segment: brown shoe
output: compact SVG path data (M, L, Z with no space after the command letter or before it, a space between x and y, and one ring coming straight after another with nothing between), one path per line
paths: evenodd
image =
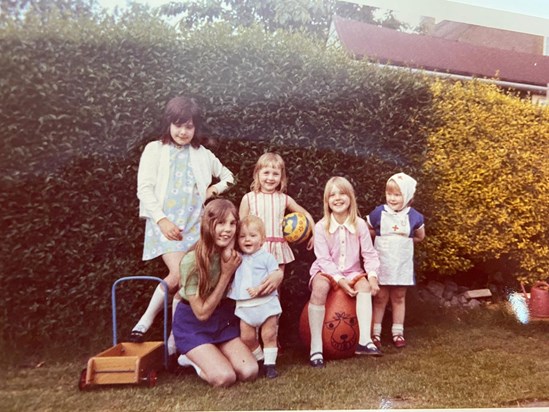
M403 335L394 335L393 338L393 342L395 347L398 348L404 348L406 345L406 341Z
M373 335L372 338L372 340L375 345L378 349L381 349L382 345L381 343L381 339L379 335Z

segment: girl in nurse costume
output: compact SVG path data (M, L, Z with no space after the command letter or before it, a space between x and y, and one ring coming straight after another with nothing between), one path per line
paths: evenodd
M374 238L374 247L379 252L380 264L379 278L380 292L374 297L372 338L377 347L381 348L381 336L382 322L386 306L390 299L392 307L392 342L398 348L402 348L407 345L404 336L405 302L407 287L414 285L415 281L413 260L414 250L414 243L422 241L425 237L424 216L411 206L417 183L415 179L404 173L397 173L389 178L386 185L386 204L376 207L367 218L370 232Z

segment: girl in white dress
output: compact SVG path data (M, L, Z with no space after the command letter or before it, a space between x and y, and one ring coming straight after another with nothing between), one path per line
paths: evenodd
M410 206L412 202L417 182L411 177L403 173L397 173L389 178L386 185L386 204L376 207L369 215L367 219L371 235L375 237L374 246L379 253L380 263L379 283L380 287L379 293L374 297L372 338L377 347L381 347L381 334L382 322L386 306L390 299L392 307L392 337L393 343L398 349L407 345L404 336L405 302L407 287L415 284L414 267L413 263L414 243L422 241L425 236L424 219L423 215Z

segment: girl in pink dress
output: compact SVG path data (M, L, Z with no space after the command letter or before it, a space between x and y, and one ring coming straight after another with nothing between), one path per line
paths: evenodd
M381 356L382 354L372 340L370 333L372 314L372 295L376 295L379 290L377 275L380 264L377 251L374 249L367 224L358 214L355 192L350 182L343 177L331 177L326 184L324 194L324 217L316 225L314 229L315 238L314 247L316 258L310 269L311 278L309 284L311 291L311 297L308 305L309 325L311 335L310 358L310 366L317 368L324 367L322 332L326 309L325 305L330 290L340 288L347 294L356 299L356 310L359 329L359 340L354 354L361 355Z

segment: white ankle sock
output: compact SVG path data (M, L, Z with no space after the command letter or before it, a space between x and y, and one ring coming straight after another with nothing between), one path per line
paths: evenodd
M276 348L264 348L264 365L275 365L276 363L277 356L278 352L278 348L274 347Z
M403 324L393 324L392 327L392 336L404 335L403 334L404 328Z
M356 297L356 308L359 330L359 345L366 345L371 342L372 342L370 334L371 325L372 317L372 301L370 292L359 292Z
M308 307L309 323L310 330L311 334L311 343L310 354L316 353L318 352L323 353L322 330L325 314L325 305L316 305L309 303ZM318 355L314 358L321 358Z
M382 328L382 324L380 323L374 323L373 325L373 329L372 331L373 335L381 336Z
M177 361L180 366L185 367L192 366L195 370L197 374L201 377L201 372L202 372L199 366L193 362L185 355L180 355Z
M252 352L252 353L258 362L264 359L265 357L264 353L260 345Z

